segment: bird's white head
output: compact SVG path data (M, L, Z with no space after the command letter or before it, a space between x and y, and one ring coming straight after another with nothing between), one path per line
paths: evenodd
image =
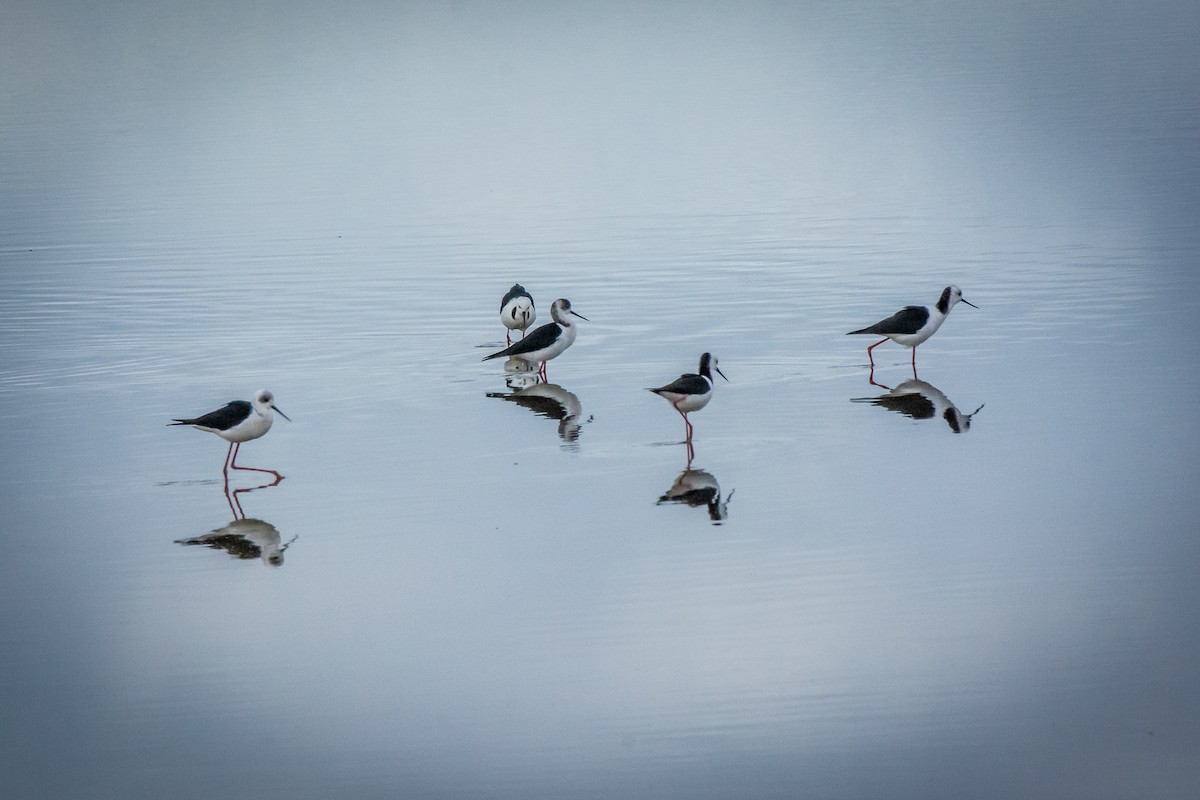
M700 374L709 378L710 383L712 380L711 372L714 371L727 381L729 380L719 368L717 358L710 353L705 352L701 357L700 366Z
M569 327L573 324L568 320L568 315L572 315L588 322L587 318L580 315L572 310L570 301L564 298L555 300L551 307L551 315L555 322L565 327Z
M958 302L962 302L974 308L979 308L962 297L962 291L956 285L950 285L945 288L937 305L939 311L946 315Z
M522 329L526 328L533 320L536 313L531 299L527 297L520 297L514 305L512 312L513 321L518 324Z
M536 312L532 296L519 284L514 284L502 300L501 313L504 324L511 329L525 330L536 319Z
M263 389L257 392L252 403L260 412L265 414L272 410L278 413L290 422L290 418L275 406L273 394L268 390Z
M984 406L982 404L973 412L969 414L963 413L953 406L946 409L943 413L943 417L953 432L957 434L969 431L972 419Z

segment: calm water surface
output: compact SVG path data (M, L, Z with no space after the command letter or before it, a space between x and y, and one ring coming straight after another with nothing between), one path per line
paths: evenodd
M948 10L942 35L924 12L774 8L489 17L486 8L299 14L280 27L270 14L140 16L132 6L101 17L64 6L16 10L31 39L4 34L8 117L0 128L0 412L6 439L0 466L0 792L6 797L1193 797L1200 788L1200 716L1196 509L1198 291L1196 105L1195 11L1168 5L1148 17L1116 9L1082 20L1067 7L999 17ZM503 345L498 300L514 280L533 291L542 318L560 295L590 320L541 385L480 358ZM239 462L284 473L277 486L254 472L221 481L222 440L165 424L266 387L291 419L242 449ZM911 303L932 303L949 282L980 308L959 306L910 367L908 349L881 345L871 383L863 338L843 335ZM689 465L678 414L646 390L691 370L709 349L729 379L695 421L695 458ZM1058 62L1039 45L1047 24L1064 38Z

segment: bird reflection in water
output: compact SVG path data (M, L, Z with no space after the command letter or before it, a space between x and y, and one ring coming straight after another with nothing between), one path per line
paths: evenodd
M713 474L705 470L691 468L690 464L675 480L670 488L657 501L657 505L668 503L684 504L690 507L706 507L710 520L715 524L719 524L728 518L728 503L732 498L733 492L722 501L720 485Z
M914 378L897 385L894 389L875 383L882 388L889 389L886 393L876 397L860 398L853 398L851 402L866 403L899 413L916 420L922 420L938 418L943 419L955 434L969 431L972 419L985 405L981 405L969 414L963 413L952 403L944 393L926 381Z
M235 518L224 526L201 536L177 540L176 543L184 545L203 545L211 548L224 550L236 558L245 560L260 558L265 565L276 567L283 565L285 550L298 538L294 536L286 543L282 543L281 535L275 526L263 520L245 517L238 495L277 486L281 479L254 487L231 490L227 479L224 486L225 496Z
M225 526L198 537L177 540L177 543L185 545L204 545L214 549L223 549L236 558L246 560L259 558L267 565L277 567L283 564L285 550L295 541L295 537L285 544L281 544L281 536L276 527L262 520L252 518L234 519Z
M577 445L583 424L591 421L591 417L583 419L581 404L578 396L557 384L542 382L538 377L535 370L530 368L522 369L518 368L506 375L506 385L513 391L506 393L487 393L488 397L506 400L529 409L539 416L558 421L558 434L566 445Z

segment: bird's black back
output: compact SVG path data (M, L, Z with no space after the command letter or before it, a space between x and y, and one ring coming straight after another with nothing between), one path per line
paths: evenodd
M682 375L674 381L662 387L650 389L650 391L660 394L665 392L688 395L697 395L706 393L710 388L710 380L698 374L687 373Z
M714 502L719 501L720 491L718 487L705 487L697 489L693 489L678 495L664 494L659 498L658 503L672 502L685 504L690 507L696 507L704 505L711 506Z
M895 314L871 326L858 330L849 332L849 334L875 334L879 335L898 334L915 334L928 322L930 314L927 308L922 306L907 306Z
M519 284L514 284L510 290L503 297L500 306L501 310L511 301L518 297L525 296L529 297L532 305L532 296Z
M563 419L569 415L567 409L563 404L552 398L538 395L514 393L488 393L488 397L500 398L517 404L531 410L540 416L557 421Z
M496 358L525 354L533 352L550 346L562 335L562 328L558 323L552 322L541 326L510 346L500 351L484 357L484 361Z
M220 409L208 413L193 419L176 419L170 424L179 425L196 425L215 430L224 431L234 427L248 418L252 412L252 406L250 402L242 400L236 400L230 402Z
M935 403L923 394L915 393L914 394L892 395L885 395L868 400L874 405L902 414L915 420L921 420L933 418L935 413Z

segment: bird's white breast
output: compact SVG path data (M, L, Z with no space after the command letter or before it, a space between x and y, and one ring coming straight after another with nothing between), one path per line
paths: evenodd
M520 359L532 362L539 362L551 360L561 354L573 344L577 333L577 326L573 325L560 326L561 332L558 338L548 347L515 356Z
M269 411L264 413L257 408L253 408L249 416L239 424L225 431L218 432L219 436L227 441L241 443L261 437L267 433L273 424L274 414Z
M932 309L929 318L923 327L914 334L888 334L888 337L898 344L908 347L915 347L930 338L938 329L946 319L946 315L941 314L937 309Z

